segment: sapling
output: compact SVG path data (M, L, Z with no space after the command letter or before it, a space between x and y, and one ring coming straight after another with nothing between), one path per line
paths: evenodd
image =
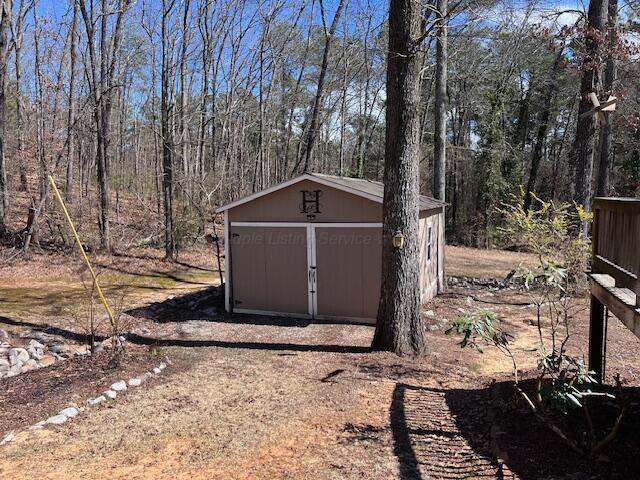
M512 203L503 205L500 210L504 223L499 230L506 242L523 246L537 255L538 263L533 267L518 266L510 275L520 279L522 287L535 307L538 337L537 358L537 371L532 397L520 387L518 363L511 344L513 337L503 329L501 320L497 314L488 310L466 312L454 321L446 333L461 335L460 346L473 348L481 353L483 344L495 347L511 360L514 378L514 387L537 417L576 451L592 456L598 453L615 438L626 411L626 404L621 393L619 377L615 376L618 395L596 390L597 384L592 372L585 366L583 359L569 354L567 349L574 317L586 309L579 296L584 287L585 271L588 267L589 243L581 231L571 230L576 220L589 220L589 215L576 205L541 200L532 194L536 203L528 210L524 208L524 194L514 196ZM618 401L619 413L612 428L605 436L598 437L593 424L590 403L591 399ZM586 434L577 441L575 433L565 432L555 419L554 413L566 414L574 409L582 409L586 425Z

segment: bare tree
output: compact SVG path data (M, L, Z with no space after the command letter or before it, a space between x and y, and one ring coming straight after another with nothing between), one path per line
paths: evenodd
M327 29L326 19L323 0L320 0L321 17L325 34L325 42L321 66L319 74L317 87L310 119L306 142L304 166L303 171L306 172L309 170L312 153L317 134L319 116L323 98L324 85L328 67L329 56L332 40L335 34L342 10L344 6L344 0L339 1L331 26Z
M437 34L436 57L435 102L434 108L435 112L434 157L434 197L445 202L446 192L446 143L447 137L446 133L447 117L446 99L447 81L447 32L448 0L438 0L437 5L438 24Z
M24 113L24 102L22 88L22 52L24 33L24 21L29 9L33 6L33 1L28 4L23 0L20 0L17 12L13 17L11 23L12 42L14 51L15 85L16 105L17 154L20 181L19 186L20 191L27 191L26 160L24 157L24 125L23 121Z
M75 86L76 82L77 30L78 8L78 3L74 0L72 21L69 35L70 39L69 54L70 61L69 68L69 88L68 101L67 124L67 163L66 174L65 199L67 203L71 203L73 199L73 167L75 151L75 147L73 135L73 126L75 122L76 111L76 97Z
M187 79L188 75L187 68L187 53L189 38L189 26L190 0L184 0L181 33L180 74L180 131L181 153L183 168L183 173L187 178L189 167L189 147L188 136L187 113L188 88Z
M9 49L7 34L10 23L12 8L12 0L2 0L0 7L0 237L4 236L8 231L7 221L8 199L8 195L7 174L5 160L6 136L6 92L8 49Z
M101 0L99 19L94 16L93 0L90 0L90 12L87 8L87 0L75 0L78 4L86 31L89 56L88 72L86 74L93 103L93 113L96 131L96 157L100 212L99 219L100 238L101 248L108 251L111 249L109 224L110 220L109 179L109 171L111 132L110 126L113 92L116 87L115 74L122 35L122 27L124 15L130 6L132 0L118 0L115 11L111 12L108 0ZM108 26L111 15L115 15L115 21L110 33ZM96 23L100 26L99 39L96 38ZM96 46L96 41L99 41L99 58Z
M173 107L173 101L170 97L170 91L172 80L172 56L170 52L168 22L175 4L175 0L163 0L162 7L161 39L162 49L161 92L161 123L162 145L162 178L164 203L165 235L165 257L172 260L176 253L173 219L173 144L170 123Z

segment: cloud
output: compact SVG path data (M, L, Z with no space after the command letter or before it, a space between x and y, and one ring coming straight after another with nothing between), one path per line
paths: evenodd
M528 25L540 25L554 30L558 30L563 27L573 25L582 17L586 15L585 5L580 2L548 2L544 1L536 2L506 1L497 4L487 11L482 16L485 21L503 25L523 26Z

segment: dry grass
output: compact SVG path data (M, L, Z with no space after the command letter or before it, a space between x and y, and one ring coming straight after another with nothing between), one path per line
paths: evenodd
M487 250L455 246L447 246L445 255L446 259L446 274L452 276L462 276L486 279L503 279L516 267L520 264L527 266L534 266L538 263L536 256L532 254L499 250Z
M20 440L6 449L0 462L0 471L5 477L28 469L32 474L48 478L90 477L95 478L200 478L204 479L301 478L393 478L397 469L389 437L377 447L381 460L372 472L369 459L353 460L361 457L361 448L356 444L341 443L343 426L348 422L373 424L384 428L388 416L387 405L394 384L389 382L372 382L362 377L356 366L363 358L318 353L307 353L279 355L266 351L208 349L191 353L198 366L172 377L170 383L144 391L113 408L106 408L67 427L45 432L26 442ZM321 380L337 368L345 369L333 384Z
M404 360L384 353L342 353L281 350L277 347L169 349L165 352L192 367L170 374L164 382L138 391L59 428L47 430L4 447L0 461L0 476L10 478L25 471L42 478L58 479L69 478L149 479L153 478L240 479L310 478L315 479L381 479L408 478L400 474L396 434L393 429L391 408L394 391L399 383L445 390L486 386L491 378L508 376L510 362L488 349L484 355L476 352L461 353L454 339L443 334L443 316L451 317L467 302L465 295L448 295L429 307L437 313L428 323L439 327L428 334L430 354L420 361ZM266 335L265 326L252 337L250 328L241 330L246 342L267 343L277 332L285 338L289 331L308 343L333 333L338 338L352 337L355 344L367 344L373 329L334 325L315 330L317 335L306 336L300 332L312 327L270 327L273 335ZM624 352L637 351L640 344L619 322L611 322L609 334L611 346L610 371L621 370L630 384L639 384L640 365L631 363ZM533 359L533 353L527 350L536 328L527 321L533 310L524 307L509 319L509 326L516 339L517 354ZM503 303L516 300L512 295L484 296L476 290L474 297L497 302L490 307L503 313L514 312ZM586 350L586 325L578 325L572 348L576 354ZM214 339L226 335L215 322L208 333ZM446 458L418 457L426 466ZM454 420L441 418L444 423Z
M0 267L0 315L16 320L52 324L65 328L83 328L91 301L91 278L80 257L42 254L33 254ZM151 302L164 300L170 295L181 295L212 285L219 284L219 276L213 265L214 256L202 248L190 251L180 256L177 263L163 261L162 252L156 249L137 249L125 255L108 256L104 255L92 255L91 260L102 288L110 304L115 308L122 304L128 308L134 308ZM96 308L98 317L104 319L102 309L98 304Z
M423 360L401 359L385 353L338 353L327 345L365 347L370 343L373 329L365 326L301 324L295 327L264 323L254 317L254 324L238 324L197 319L157 324L153 334L185 340L215 340L226 347L170 348L166 353L192 367L172 372L161 382L146 387L64 425L27 437L19 435L17 441L1 448L0 478L20 477L27 470L31 475L49 479L83 478L126 479L190 478L201 479L392 479L421 478L401 470L407 459L393 424L393 397L399 384L440 391L485 389L493 378L509 378L510 361L490 348L484 353L460 350L456 339L443 334L450 321L466 309L491 308L502 316L515 339L515 349L523 368L534 367L537 330L532 321L536 315L526 296L516 292L458 288L436 298L425 308L435 313L427 318L429 353ZM529 255L448 247L449 274L493 278L501 278L519 261L533 261ZM629 385L640 385L640 366L636 357L640 342L615 319L609 323L609 375L618 371ZM455 453L443 450L438 458L423 447L433 438L446 447L452 434L467 449L472 447L473 435L466 437L459 431L430 431L410 434L424 443L414 453L423 478L436 478L426 473L433 465L447 464ZM144 277L164 265L151 258L111 260L104 263L131 272L114 274L114 284L133 272ZM161 287L150 295L145 289L133 289L134 302L145 303L149 296L175 294L177 287L199 288L198 283L163 284L170 272L167 266L166 274L144 280ZM446 410L433 413L426 402L409 422L429 420L437 425L455 426L461 415ZM570 348L575 355L587 354L588 315L585 311L576 321ZM180 272L197 281L198 263ZM450 478L474 478L463 471ZM59 288L70 278L60 276ZM47 279L37 280L44 290Z

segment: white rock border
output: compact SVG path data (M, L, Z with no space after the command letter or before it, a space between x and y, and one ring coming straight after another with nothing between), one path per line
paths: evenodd
M88 408L99 404L109 400L115 400L119 392L124 392L130 387L138 387L155 375L161 374L167 366L172 364L168 357L165 357L164 361L150 371L144 373L127 381L121 380L112 384L110 389L95 398L91 398L86 401L87 407L80 407L70 406L60 411L59 413L26 428L27 431L40 430L49 425L61 425L84 412ZM16 431L14 430L5 435L0 441L0 447L13 441L16 439Z

